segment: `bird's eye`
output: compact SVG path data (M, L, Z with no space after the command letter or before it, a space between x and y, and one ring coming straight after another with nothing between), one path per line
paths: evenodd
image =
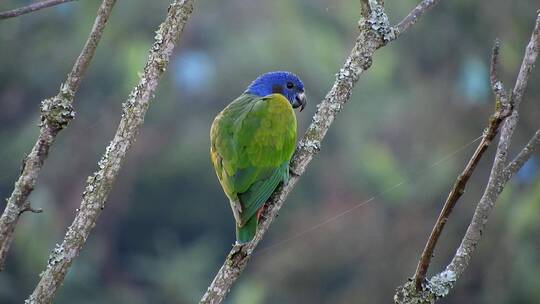
M290 89L291 89L295 86L294 85L292 82L288 82L287 84L287 88Z

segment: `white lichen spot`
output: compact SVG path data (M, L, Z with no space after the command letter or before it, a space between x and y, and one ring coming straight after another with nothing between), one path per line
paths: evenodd
M464 246L459 246L457 250L455 256L458 257L465 257L467 254L463 247Z
M378 4L374 2L370 4L371 8L371 13L369 17L364 21L365 25L378 35L385 43L395 39L395 31L390 25L388 17L385 12L383 7Z
M308 140L301 142L301 146L306 149L309 153L315 153L319 151L320 151L320 141L316 140Z
M335 103L330 104L330 110L331 110L337 113L338 112L341 110L341 104L335 102Z
M434 276L429 280L428 287L434 295L438 298L442 298L447 296L457 279L457 274L453 271L448 269Z
M65 251L62 245L56 244L54 249L52 251L48 260L47 264L47 268L50 268L55 266L62 261L65 257Z

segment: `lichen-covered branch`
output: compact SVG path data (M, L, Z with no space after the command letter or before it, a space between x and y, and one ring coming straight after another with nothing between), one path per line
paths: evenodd
M45 0L15 9L3 12L0 12L0 19L6 19L16 17L25 14L29 13L46 8L65 3L75 1L73 0Z
M0 270L2 269L12 240L15 227L20 215L25 211L32 210L28 198L35 186L39 173L48 154L50 148L59 132L66 127L70 120L74 118L73 100L81 81L94 54L112 10L116 0L104 0L99 7L91 32L83 48L65 82L60 86L60 90L56 96L43 100L41 104L41 112L40 133L30 153L25 157L20 175L15 184L13 192L7 200L7 204L0 219Z
M468 228L452 260L447 266L445 270L432 277L421 289L417 289L413 280L398 288L393 300L399 304L412 304L433 303L437 300L448 295L455 283L466 270L481 238L490 215L500 194L503 190L508 180L505 176L505 170L507 166L507 159L508 151L514 131L518 121L519 107L531 72L540 50L540 13L538 13L534 29L524 55L523 60L510 101L513 106L512 114L504 121L495 157L486 188L476 208ZM516 162L512 168L517 171L524 162L518 163Z
M492 50L491 72L490 78L495 99L495 113L490 117L488 125L483 134L483 137L463 171L458 176L447 198L432 230L421 256L415 272L414 280L417 291L421 289L437 243L447 221L455 205L464 192L467 184L481 158L497 134L500 126L504 119L511 114L512 107L502 89L502 84L498 79L497 72L500 44L497 40Z
M60 245L56 245L49 258L46 269L41 273L41 278L35 289L28 299L26 303L50 303L61 285L67 272L74 260L79 254L104 207L106 200L129 149L134 142L143 124L145 115L152 99L160 78L168 65L170 57L187 21L193 10L194 0L175 0L170 6L165 20L156 32L146 65L137 85L131 92L128 98L124 103L122 117L115 135L98 164L98 170L88 177L81 204L73 222L67 230L64 239Z
M369 11L363 10L360 25L360 32L355 44L344 65L337 74L334 84L322 102L317 105L317 109L311 124L299 143L291 163L291 177L286 185L277 189L266 205L267 207L254 240L244 245L234 245L200 302L204 304L216 304L221 303L245 268L254 250L269 228L284 203L287 196L293 189L310 162L320 149L321 143L334 120L337 115L351 96L353 88L362 73L371 67L374 52L396 38L395 29L389 25L388 18L382 5L373 0L368 0Z

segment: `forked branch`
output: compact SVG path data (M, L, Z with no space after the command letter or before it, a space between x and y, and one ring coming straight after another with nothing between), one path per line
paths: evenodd
M419 287L416 280L411 280L398 288L394 297L395 304L413 304L433 303L437 300L447 296L454 286L456 282L466 270L479 243L488 220L498 198L508 181L521 167L530 156L533 150L539 146L540 136L538 131L512 163L507 164L508 149L518 121L520 104L532 70L540 49L540 12L539 10L531 37L526 49L517 79L509 101L512 106L512 114L505 119L501 128L501 133L492 167L486 188L476 208L467 230L452 260L447 266L445 270L433 276L427 281L421 281ZM496 100L500 98L504 99L506 95L502 86L496 75L496 68L492 67L490 78ZM494 50L493 62L497 62L498 48L497 45Z
M458 176L447 198L432 230L421 256L414 275L414 280L417 290L421 290L429 266L438 240L453 209L464 192L467 184L482 156L498 133L499 127L505 118L511 114L512 110L512 106L509 102L502 86L502 82L498 81L497 70L500 44L497 40L494 45L492 53L491 70L490 76L493 92L495 96L495 111L489 120L488 125L483 134L483 137L463 171Z

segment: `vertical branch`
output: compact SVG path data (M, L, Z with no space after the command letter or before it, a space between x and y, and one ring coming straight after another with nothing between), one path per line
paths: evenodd
M30 153L23 162L23 168L11 195L7 200L7 204L0 219L0 270L2 269L11 244L15 227L20 215L25 211L30 210L28 198L35 186L39 173L48 154L50 148L59 132L66 127L70 120L74 118L73 100L81 81L94 54L112 10L116 0L104 0L100 6L90 34L83 48L65 82L61 85L60 90L56 96L43 100L41 104L41 114L40 133Z
M155 35L153 44L149 52L149 57L138 83L131 92L127 100L123 105L122 117L115 135L98 164L99 169L87 178L87 182L81 204L73 222L67 230L63 242L55 247L50 256L45 270L41 275L40 280L35 289L28 299L26 303L50 303L54 297L73 261L79 254L94 226L105 205L106 200L126 156L144 122L144 118L160 78L168 65L170 57L187 21L193 10L193 0L175 0L170 5L166 19L160 26Z

